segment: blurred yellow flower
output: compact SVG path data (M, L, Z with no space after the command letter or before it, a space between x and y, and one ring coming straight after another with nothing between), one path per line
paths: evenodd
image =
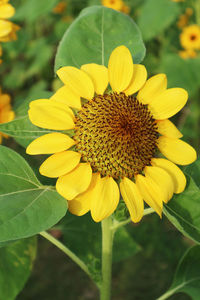
M185 12L185 14L183 14L180 16L178 21L177 24L178 27L181 28L185 27L188 23L190 17L193 13L193 10L191 8L187 8Z
M102 0L102 5L116 10L121 11L124 5L124 2L121 0Z
M65 1L63 1L59 2L53 9L53 12L57 14L61 14L66 10L67 4Z
M186 0L172 0L170 1L177 2L184 2Z
M128 14L130 13L130 7L124 4L121 10L123 13Z
M124 46L119 46L112 51L107 67L93 63L82 65L80 69L69 66L60 68L56 73L64 84L50 99L38 99L30 103L29 116L32 123L40 127L55 130L51 133L43 135L32 142L27 148L27 153L32 155L45 154L53 154L43 162L40 168L40 174L49 177L58 178L56 185L57 190L68 202L70 212L77 215L82 215L90 211L93 219L98 222L110 216L118 206L121 191L122 197L129 211L133 222L139 222L143 216L144 206L144 201L150 206L161 216L163 208L163 202L167 203L172 197L174 193L180 193L185 189L186 179L183 173L175 164L186 165L192 163L196 158L196 151L188 144L180 139L183 135L168 118L179 112L186 103L188 98L187 92L181 88L167 88L167 79L165 74L159 74L147 79L147 70L142 64L133 64L132 56L128 48ZM158 156L159 151L167 158L165 159ZM106 90L109 84L112 91ZM68 129L71 133L70 137L67 133Z
M2 94L1 87L0 90L0 124L3 123L9 122L9 121L13 120L15 115L13 110L12 110L10 102L11 100L10 96L7 94ZM2 143L2 139L3 137L7 137L8 136L0 132L0 144Z
M184 59L193 58L195 58L197 56L197 52L192 49L186 49L188 50L183 50L179 51L179 56Z
M191 25L186 27L185 27L180 35L180 42L182 47L186 49L196 49L196 50L200 49L200 26L196 25Z
M19 28L20 27L11 22L7 20L9 18L13 16L15 12L15 10L13 6L11 4L7 3L9 1L7 0L0 0L0 42L6 42L11 40L15 40L17 38L16 36L16 32Z

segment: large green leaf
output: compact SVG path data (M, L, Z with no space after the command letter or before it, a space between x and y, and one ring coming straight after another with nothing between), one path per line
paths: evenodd
M156 36L168 27L169 27L179 14L180 13L179 6L171 1L167 0L147 0L143 6L142 6L138 20L138 24L140 29L141 29L143 36L145 40L149 40L155 37Z
M162 299L162 295L158 300L165 299L174 294L179 292L183 292L189 295L190 295L193 300L199 300L200 290L200 246L195 246L191 248L187 250L187 251L182 258L179 264L175 274L173 282L169 290L163 296L169 296Z
M37 245L35 236L34 238L25 239L17 241L5 247L0 247L0 300L14 300L18 293L21 291L29 276L30 275L33 263L36 253L36 247Z
M25 147L32 141L38 137L47 133L52 132L49 130L43 129L36 126L31 123L28 116L27 111L28 111L29 103L34 100L42 98L49 98L51 94L50 92L44 91L40 91L40 92L27 98L16 110L16 117L13 121L6 123L0 124L0 131L9 136L11 136L16 139L16 141Z
M166 205L164 209L164 213L168 219L169 219L178 230L186 236L199 243L200 243L200 191L192 178L193 177L187 177L187 186L184 192L180 194L174 196L172 200Z
M12 150L3 146L0 146L0 242L18 239L31 236L39 232L47 229L54 225L65 215L67 208L67 201L63 198L54 190L49 186L42 186L35 176L32 170L23 158L18 154Z
M185 168L185 172L192 177L198 187L200 188L200 160L199 158L196 162L190 165Z
M126 15L106 7L100 6L93 6L83 10L80 15L72 24L68 29L60 43L56 56L55 66L55 70L66 65L74 66L79 68L82 65L88 63L94 63L107 65L110 54L114 48L120 45L124 45L129 48L133 56L134 63L140 63L144 57L145 53L145 49L139 29L132 19Z

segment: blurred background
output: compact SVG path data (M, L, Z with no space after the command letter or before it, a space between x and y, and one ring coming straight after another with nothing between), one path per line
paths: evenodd
M168 87L184 87L189 92L189 101L185 108L172 119L184 135L184 140L188 142L199 152L200 88L200 1L162 0L69 0L16 0L10 2L15 8L15 13L10 20L17 26L13 28L13 35L7 40L0 40L1 47L0 84L3 92L11 95L12 104L15 111L26 98L32 98L43 90L54 91L60 87L60 82L56 79L53 68L56 50L64 33L83 8L93 5L104 5L120 11L134 20L140 28L147 49L146 56L143 62L147 68L149 76L159 73L166 73L168 77ZM131 256L130 251L124 254L124 260L116 262L113 267L113 300L120 300L154 300L169 288L178 262L187 248L191 246L192 242L181 235L169 222L165 217L161 220L155 215L151 215L144 218L142 222L137 225L131 224L127 226L129 235L133 237L137 245ZM17 300L55 300L81 300L98 299L98 292L90 280L83 272L60 251L43 239L39 237L38 246L38 253L32 275ZM68 244L72 241L72 234L78 249L83 247L84 240L81 240L81 235L88 234L82 225L88 217L80 217L75 232L72 225L77 219L69 214L67 215L68 227L63 220L52 231L53 235ZM47 179L41 178L37 171L41 161L38 157L34 158L26 156L26 158L43 183L47 185ZM25 150L11 138L4 140L4 144L18 151L21 155L25 156ZM95 244L95 226L90 236L90 246L98 251L99 243ZM177 294L169 299L180 300L186 300L191 298L183 294Z

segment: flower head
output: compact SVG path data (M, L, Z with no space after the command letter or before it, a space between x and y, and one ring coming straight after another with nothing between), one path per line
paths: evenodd
M124 4L122 0L102 0L102 5L116 10L121 11L123 8Z
M7 94L3 94L0 88L0 124L8 122L14 119L14 112L11 107L10 100L11 102L10 96ZM0 132L0 144L2 143L2 139L3 137L7 137L8 136Z
M180 139L182 135L178 129L167 119L175 114L187 103L188 93L183 88L173 88L167 89L167 80L165 74L158 74L147 80L147 70L142 64L133 64L131 53L125 46L120 46L113 50L109 59L108 67L96 64L84 64L80 70L74 67L63 67L56 72L64 85L49 99L39 99L30 103L29 116L32 123L37 126L57 131L37 138L27 148L27 154L53 154L43 162L40 168L40 174L49 177L58 177L56 188L59 193L68 200L69 210L76 215L82 215L90 211L93 219L98 222L112 214L118 205L120 197L120 192L134 222L140 221L143 215L144 201L150 206L161 216L164 201L166 204L172 197L173 193L180 193L184 190L186 183L185 175L175 164L186 165L196 160L196 152L192 147ZM159 151L164 155L166 159L159 157Z
M196 25L191 25L186 27L185 27L180 35L180 42L183 48L188 49L196 49L196 50L200 49L200 26Z

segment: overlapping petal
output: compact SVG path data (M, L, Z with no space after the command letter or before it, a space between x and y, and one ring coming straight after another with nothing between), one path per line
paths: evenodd
M141 89L144 84L145 84L147 77L147 71L145 67L145 66L138 64L134 64L134 68L133 75L131 81L129 85L124 91L125 94L127 95L131 95L135 93L140 89Z
M70 107L72 107L80 110L81 108L81 103L80 96L72 91L68 86L64 85L63 87L59 88L56 92L50 99L51 99L64 104Z
M178 129L170 120L166 119L165 120L161 120L157 121L157 130L160 134L170 138L181 138L183 136L181 132Z

